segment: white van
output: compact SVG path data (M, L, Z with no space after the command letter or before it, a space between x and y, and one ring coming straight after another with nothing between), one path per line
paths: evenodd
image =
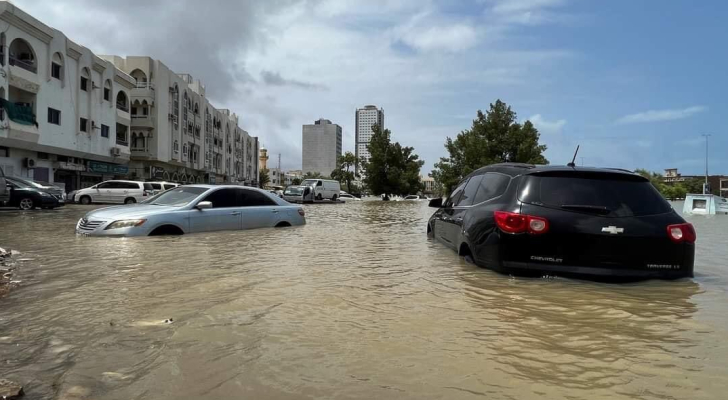
M148 183L152 186L153 190L152 196L153 195L155 195L167 190L175 188L181 185L178 185L180 184L163 181L159 182L160 181L156 181L152 182L146 182Z
M74 196L74 202L78 202L82 204L101 203L114 203L133 204L147 199L155 191L150 183L146 183L134 181L113 180L100 183L89 188L78 190Z
M300 186L305 187L311 187L313 192L313 198L316 200L330 199L335 202L338 198L341 190L339 182L334 180L316 179L305 179Z

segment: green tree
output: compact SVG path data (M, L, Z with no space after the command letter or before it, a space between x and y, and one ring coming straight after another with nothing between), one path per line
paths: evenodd
M356 180L359 176L355 172L360 162L359 158L354 154L350 152L347 152L338 158L337 163L337 167L331 174L331 178L337 180L342 184L346 184L347 192L352 193L352 182Z
M302 181L302 179L300 178L294 178L292 181L292 185L296 186L301 185Z
M522 124L518 123L516 113L504 102L497 100L485 114L479 110L470 130L462 131L454 140L448 137L445 146L449 156L441 158L440 162L436 163L432 175L437 184L441 186L446 194L451 192L462 179L474 170L487 165L504 162L515 162L535 164L549 164L543 154L547 147L539 143L540 134L530 121L526 121Z
M328 177L326 177L319 172L307 172L303 177L304 180L309 179L328 179Z
M372 126L373 134L368 145L370 156L368 161L362 163L366 174L364 183L374 195L387 194L395 194L404 196L421 191L420 170L424 163L414 151L412 147L401 146L398 142L392 142L390 129L382 131L378 126Z
M264 168L259 171L259 180L258 178L259 186L260 188L264 188L270 181L269 170L270 169Z
M704 179L700 178L689 178L683 183L687 193L695 194L699 194L703 193L703 189Z

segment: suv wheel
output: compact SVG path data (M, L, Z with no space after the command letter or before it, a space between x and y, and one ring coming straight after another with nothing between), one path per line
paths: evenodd
M321 194L319 194L321 193L317 194L316 199L320 201L324 199L323 198Z
M19 201L18 206L21 210L31 210L35 208L35 206L34 202L32 198L23 198Z
M136 203L136 200L133 198L127 198L126 200L125 198L124 204L132 204Z

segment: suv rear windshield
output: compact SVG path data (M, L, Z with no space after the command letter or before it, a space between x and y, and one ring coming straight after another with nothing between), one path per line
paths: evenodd
M585 174L561 173L563 174L535 175L525 176L519 187L519 200L531 204L540 205L577 212L591 213L611 217L622 217L651 215L667 213L671 211L671 206L653 186L650 182L639 177L628 175L603 173Z

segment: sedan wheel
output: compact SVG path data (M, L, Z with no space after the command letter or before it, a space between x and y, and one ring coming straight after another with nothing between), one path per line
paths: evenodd
M80 203L84 205L92 204L91 203L91 198L88 196L84 196L80 198Z
M22 210L32 210L35 206L33 200L30 198L24 198L19 201L19 208Z

